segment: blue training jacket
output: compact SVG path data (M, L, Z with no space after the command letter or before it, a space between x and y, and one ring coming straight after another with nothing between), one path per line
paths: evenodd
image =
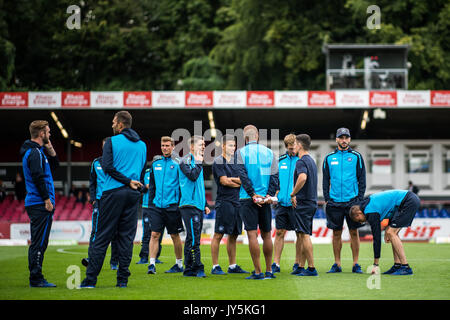
M200 210L204 211L206 204L205 188L204 183L203 170L202 163L197 163L195 160L193 155L190 153L180 160L179 167L179 182L181 194L180 202L178 207L189 206L195 207Z
M131 180L135 180L143 182L146 164L146 155L147 149L145 143L141 141L139 136L132 128L125 128L118 134L106 140L103 148L102 163L102 167L106 175L105 183L103 188L103 192L129 185Z
M25 182L27 192L25 200L25 207L41 204L44 204L45 200L50 199L54 207L55 205L55 192L51 169L55 169L60 165L57 157L46 156L41 145L31 140L26 140L20 149L20 153L22 157L22 163Z
M263 197L267 195L274 196L278 189L277 162L272 151L268 148L254 141L250 141L247 145L239 149L236 153L236 166L241 182L240 194L239 195L240 199L246 199L251 198L252 195L257 194Z
M89 188L91 201L98 200L100 199L103 191L103 187L105 182L106 176L101 165L101 157L95 158L91 165L90 176L90 183Z
M407 194L408 190L390 190L377 193L373 194L369 196L369 200L367 204L363 209L364 214L373 213L378 213L380 216L380 221L391 218L400 205L403 200Z
M150 200L157 208L167 208L173 204L178 204L180 197L179 168L180 158L174 155L169 157L165 157L160 155L154 157L151 167L150 180Z
M292 193L295 182L294 181L294 174L296 166L296 162L300 159L297 155L291 156L287 153L279 157L278 164L279 192L277 196L279 204L283 206L288 207L292 206L290 195Z
M325 157L323 164L323 193L325 201L331 201L335 203L347 203L354 199L359 201L363 199L366 187L366 175L364 162L361 154L349 148L346 150L342 151L336 148L336 150Z
M148 208L149 207L150 189L146 189L146 190L143 195L142 207L144 208ZM151 168L149 168L145 170L144 179L144 186L147 186L147 184L150 184L150 178Z

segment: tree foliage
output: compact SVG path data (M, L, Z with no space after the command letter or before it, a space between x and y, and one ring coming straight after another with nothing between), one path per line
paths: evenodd
M366 27L368 0L285 0L99 0L95 1L81 0L76 3L71 0L22 0L8 1L0 0L0 90L226 90L272 90L325 89L325 58L321 47L326 43L389 43L410 45L409 61L413 64L409 72L409 89L450 89L450 2L442 0L431 1L411 0L378 0L377 4L381 10L381 29L370 30ZM70 30L65 26L69 15L65 10L74 3L81 8L81 29Z

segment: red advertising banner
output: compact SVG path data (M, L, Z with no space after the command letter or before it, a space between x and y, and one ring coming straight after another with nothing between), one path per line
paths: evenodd
M256 106L261 107L273 107L274 105L274 91L247 91L247 106L250 107Z
M396 107L397 105L397 92L395 91L370 91L369 94L369 105L372 106Z
M151 98L152 96L151 91L137 91L129 92L125 91L124 94L123 100L124 107L151 107L152 103Z
M450 91L436 91L432 90L430 93L431 106L450 106Z
M0 239L10 239L10 225L11 223L3 221L0 221Z
M87 108L90 107L90 92L62 92L61 103L61 107L65 107Z
M0 92L0 107L15 108L24 108L28 107L28 92Z
M315 107L334 107L336 104L336 99L335 92L333 91L308 91L308 106Z
M186 91L185 94L185 106L188 107L200 107L213 106L213 92L211 91Z

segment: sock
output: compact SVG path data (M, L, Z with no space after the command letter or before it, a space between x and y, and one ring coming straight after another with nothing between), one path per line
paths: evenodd
M308 267L308 270L312 272L315 270L315 267Z
M180 259L176 259L176 264L181 268L183 266L182 261L184 260Z
M236 264L231 264L233 265L229 265L230 270L231 269L234 269L236 266Z
M278 268L280 267L280 265L276 263L275 263Z
M149 264L152 265L153 264L154 266L156 259L154 258L150 258L150 260Z
M220 266L218 265L220 264L215 264L217 265L213 265L213 269Z
M408 268L409 266L409 264L403 264L400 266Z
M394 263L394 267L396 268L400 268L401 266L401 264L399 263Z

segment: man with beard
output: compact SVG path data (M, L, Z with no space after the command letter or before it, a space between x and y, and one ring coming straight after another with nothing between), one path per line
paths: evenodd
M47 282L42 273L42 266L52 224L55 202L55 192L51 169L56 169L59 165L56 153L50 141L50 129L47 121L37 120L31 123L29 128L31 139L26 141L20 150L27 193L25 200L25 208L30 219L31 244L28 253L28 260L30 275L29 279L30 287L56 287L56 285ZM47 154L44 153L44 146Z
M82 282L79 288L94 288L96 284L98 275L101 271L107 248L116 233L119 251L119 268L117 272L117 282L116 286L122 288L127 287L128 279L130 275L129 266L132 258L133 248L133 242L136 233L139 203L147 159L146 155L147 149L145 144L131 127L132 117L128 111L120 111L115 114L112 127L115 135L106 140L103 150L102 161L102 167L106 175L100 202L100 208L95 241L90 249L89 264L86 271L86 277Z
M338 128L336 135L336 140L337 146L336 150L325 157L323 164L323 193L326 204L326 209L327 227L333 230L333 238L332 242L335 261L328 273L338 273L342 272L341 263L342 235L343 223L345 218L349 229L353 259L352 273L362 273L361 267L358 263L359 251L360 244L358 231L357 229L363 225L350 219L348 214L350 207L363 199L366 187L366 177L364 161L360 153L353 150L349 145L351 138L349 129L345 128Z

